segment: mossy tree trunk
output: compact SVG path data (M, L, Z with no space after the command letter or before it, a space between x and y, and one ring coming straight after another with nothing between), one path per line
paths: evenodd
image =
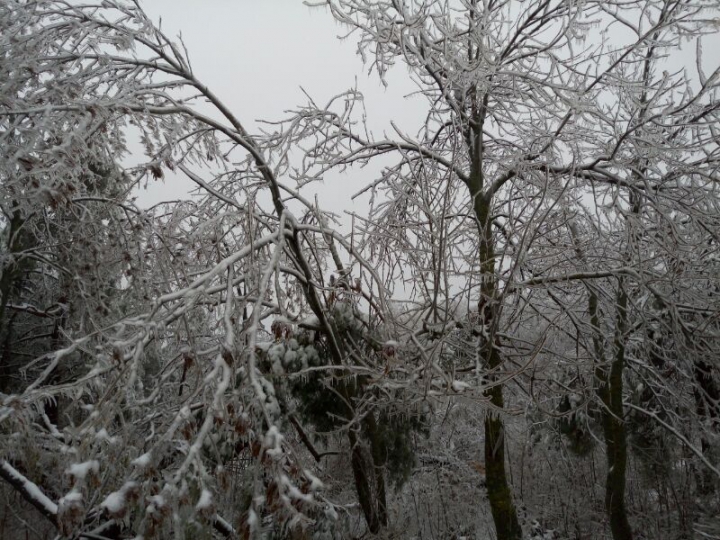
M483 155L482 128L484 115L478 111L475 116L478 120L468 139L471 159L471 173L467 184L472 198L479 239L479 263L481 275L481 292L478 304L478 313L479 321L482 326L482 334L478 353L489 375L487 380L491 384L496 377L493 373L502 364L502 358L494 340L499 315L497 282L495 276L495 249L491 225L491 193L488 197L483 192L483 179L482 164ZM503 384L495 384L484 393L494 408L489 412L484 423L484 450L487 492L498 540L521 540L522 534L507 477L505 466L505 431L503 421L498 413L504 408Z

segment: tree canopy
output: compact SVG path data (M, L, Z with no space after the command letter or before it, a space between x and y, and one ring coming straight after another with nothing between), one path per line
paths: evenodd
M720 536L720 365L719 176L720 138L719 64L708 71L702 45L717 28L717 0L328 0L313 6L348 30L364 60L383 82L393 66L403 66L427 105L421 130L378 136L366 127L362 93L352 88L321 105L313 97L254 131L196 76L183 42L167 36L136 1L7 0L0 5L0 459L3 535L72 538L392 538L712 538ZM333 171L341 171L367 209L345 218L339 208L321 208L315 195ZM195 196L141 209L133 199L140 184L181 177L199 187ZM693 64L671 72L670 58L693 51ZM369 163L379 163L379 176L365 174Z

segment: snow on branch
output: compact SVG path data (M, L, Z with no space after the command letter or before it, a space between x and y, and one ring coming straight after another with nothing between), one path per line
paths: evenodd
M17 490L23 497L27 501L39 511L40 513L54 524L57 524L58 505L45 495L41 489L34 483L28 479L14 468L6 460L0 461L0 476Z

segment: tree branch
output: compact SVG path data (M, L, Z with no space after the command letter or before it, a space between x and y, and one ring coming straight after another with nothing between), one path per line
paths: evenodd
M41 489L14 468L9 462L2 460L0 463L0 476L16 490L20 493L23 498L34 507L48 520L57 528L57 521L58 505L45 495Z

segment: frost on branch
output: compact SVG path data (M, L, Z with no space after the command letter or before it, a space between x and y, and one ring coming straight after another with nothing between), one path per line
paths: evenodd
M3 479L19 490L23 497L40 511L44 516L54 519L58 512L58 505L48 498L37 485L29 480L15 469L11 464L3 460L0 464L0 473Z
M383 79L393 65L403 63L424 101L422 129L406 134L397 124L379 136L366 127L361 92L350 90L319 104L313 100L253 133L193 72L182 43L172 42L134 2L109 0L96 5L44 0L0 4L0 403L1 477L68 537L85 535L152 538L315 533L320 537L392 534L392 527L419 537L493 537L516 539L524 532L540 537L565 524L564 536L601 537L606 521L616 530L658 525L680 537L673 520L653 519L657 501L681 500L681 522L689 522L716 487L718 427L718 334L717 72L708 72L698 52L698 80L664 70L663 59L682 40L714 29L704 10L715 3L562 1L474 2L333 0L325 4L334 18L354 31L360 51ZM357 165L349 176L359 208L345 229L341 213L324 211L311 195L313 183ZM130 196L138 185L174 180L180 174L198 187L195 197L140 210ZM622 26L626 40L605 39L606 28ZM383 160L378 177L367 180L365 165ZM533 511L546 506L548 523L533 522ZM623 501L617 505L603 518L604 500Z

